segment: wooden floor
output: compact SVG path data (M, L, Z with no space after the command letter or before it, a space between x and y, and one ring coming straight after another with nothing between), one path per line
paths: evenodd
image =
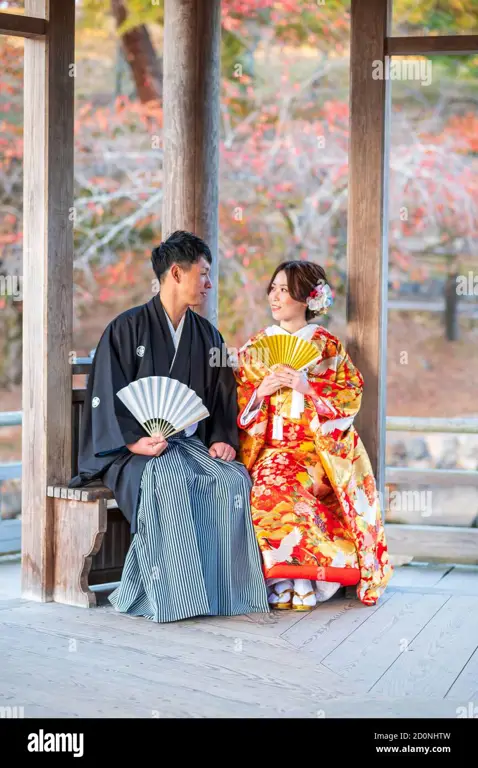
M12 593L16 565L0 565L0 653L0 706L24 706L24 717L253 717L359 718L364 717L457 717L459 712L478 712L478 568L408 565L396 569L392 582L378 606L366 608L355 599L342 595L318 606L310 615L285 612L235 618L202 618L161 626L144 619L118 615L109 605L89 610L23 601Z

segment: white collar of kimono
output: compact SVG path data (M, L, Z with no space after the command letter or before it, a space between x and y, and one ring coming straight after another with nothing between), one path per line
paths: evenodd
M269 336L280 334L290 335L294 335L302 338L305 340L310 340L316 331L318 326L315 324L307 324L293 333L289 332L277 325L270 326L265 329L265 333Z
M175 329L165 309L165 314L176 349L178 347L182 332L184 324L186 313L183 316L180 321L176 330Z

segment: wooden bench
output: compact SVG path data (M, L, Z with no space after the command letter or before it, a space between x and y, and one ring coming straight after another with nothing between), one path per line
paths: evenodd
M131 542L130 525L118 508L111 491L102 485L74 489L63 486L48 486L47 495L53 498L54 532L54 552L53 601L80 607L93 607L98 604L96 592L90 586L112 583L120 580L126 554ZM71 469L72 477L78 473L78 454L82 412L86 391L86 387L72 388L72 438ZM83 358L72 365L72 375L88 374L92 362Z
M72 489L65 486L48 486L47 495L53 499L54 511L54 580L53 601L79 607L94 607L98 605L98 592L90 588L120 581L125 558L131 542L130 526L118 507L111 491L102 485L79 489ZM81 388L72 388L72 440L71 475L76 475L78 471L78 454L82 412L87 384ZM73 375L88 374L91 366L91 361L82 359L71 366ZM356 598L356 586L341 589L341 593L350 598Z

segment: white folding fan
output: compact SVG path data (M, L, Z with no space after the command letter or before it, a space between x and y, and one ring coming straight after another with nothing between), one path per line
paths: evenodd
M170 377L150 376L135 381L118 391L117 395L150 436L161 433L166 439L181 431L187 427L208 417L209 412L198 395L186 385Z

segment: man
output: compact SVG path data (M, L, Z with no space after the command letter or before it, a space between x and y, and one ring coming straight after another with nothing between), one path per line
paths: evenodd
M111 489L134 534L125 562L120 586L108 598L118 611L146 617L159 623L200 615L231 615L269 611L261 558L253 528L249 502L251 482L245 466L235 460L238 444L236 383L231 367L211 365L211 350L222 349L224 341L217 328L190 308L201 304L211 286L209 275L212 259L209 247L198 236L178 230L152 252L152 265L161 289L149 302L121 313L105 329L95 352L83 410L78 473L69 486L77 487L100 478ZM149 436L117 396L119 390L133 381L147 376L169 376L191 387L202 400L211 415L168 440Z

